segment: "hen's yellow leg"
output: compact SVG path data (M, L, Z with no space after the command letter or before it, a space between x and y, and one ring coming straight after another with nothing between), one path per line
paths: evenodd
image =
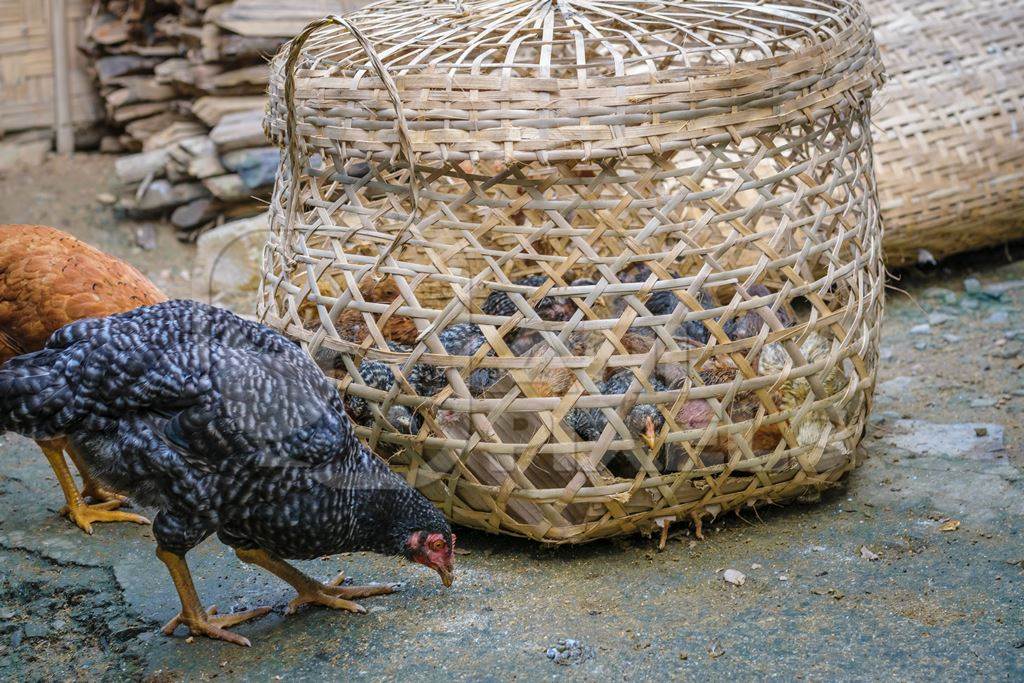
M179 625L184 625L189 629L190 635L200 635L225 641L247 647L251 646L250 640L226 629L242 622L265 615L271 610L266 606L242 612L215 617L218 609L214 606L204 611L197 594L184 556L158 548L156 555L166 565L182 604L181 612L163 627L163 634L171 636Z
M92 475L87 464L81 456L70 444L65 444L65 451L77 469L82 480L83 486L81 493L82 498L89 498L101 502L107 502L116 501L121 504L127 501L126 497L104 488ZM113 505L110 509L117 507Z
M122 502L116 499L94 504L86 504L79 492L77 486L64 458L62 441L48 441L39 443L56 476L66 500L66 505L59 513L67 516L80 528L88 534L92 534L92 524L102 522L130 522L149 525L149 520L141 515L114 510Z
M303 604L316 604L358 613L366 613L365 608L349 599L394 593L396 589L394 585L374 584L363 586L346 586L338 585L345 579L343 574L327 585L310 577L285 561L263 550L244 550L236 549L236 553L242 561L262 567L291 585L297 590L298 596L289 603L287 611L291 615Z

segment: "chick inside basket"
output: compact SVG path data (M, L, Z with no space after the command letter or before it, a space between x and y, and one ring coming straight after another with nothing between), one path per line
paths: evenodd
M343 340L364 352L350 366L338 361L327 371L339 379L347 378L346 406L355 423L372 429L379 417L384 430L406 436L405 445L437 438L465 446L468 458L475 443L518 445L513 458L534 443L539 456L530 463L533 468L556 467L559 455L600 454L599 466L614 478L685 471L721 471L728 462L770 461L775 471L794 465L788 456L774 459L764 456L822 443L860 409L860 393L845 391L855 373L829 332L800 324L809 312L795 309L766 284L706 287L690 298L666 287L635 293L637 283L656 283L649 266L638 261L616 273L617 289L595 272L575 272L564 277L560 288L545 274L515 278L477 298L480 322L452 321L435 330L440 347L431 348L412 319L399 313L370 315L353 308L340 314L336 327ZM398 311L404 303L398 287L390 277L378 283L365 280L360 289L363 300ZM679 320L671 323L626 324L638 300L646 310L643 320ZM397 449L396 440L384 438L380 447ZM524 301L535 315L525 323Z

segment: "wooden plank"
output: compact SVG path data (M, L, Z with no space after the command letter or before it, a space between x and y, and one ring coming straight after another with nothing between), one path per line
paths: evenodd
M54 81L54 108L56 148L58 154L66 156L74 152L74 135L71 120L71 104L69 71L70 67L67 50L67 35L66 4L65 0L50 0L50 28L52 40Z

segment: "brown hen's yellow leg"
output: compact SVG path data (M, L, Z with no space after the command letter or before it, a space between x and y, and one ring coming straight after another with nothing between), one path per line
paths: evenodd
M365 608L347 598L360 598L393 593L396 589L394 585L374 584L363 586L345 586L339 585L344 579L343 574L327 585L310 577L285 561L263 550L242 550L236 549L236 553L242 561L262 567L291 585L297 590L298 596L289 603L287 613L292 614L303 604L316 604L358 613L366 613Z
M182 606L181 612L163 627L163 634L171 636L179 625L186 625L191 635L199 635L221 640L247 647L251 646L250 640L226 629L242 622L265 615L271 610L266 606L242 612L215 617L217 610L215 606L204 610L196 592L185 558L175 553L158 549L157 556L167 567L180 599Z
M105 488L93 476L84 460L78 452L68 444L65 449L78 471L83 483L81 494L82 498L90 498L96 501L103 502L117 501L119 504L127 501L126 497Z
M59 513L68 516L76 525L88 534L92 534L92 524L102 522L131 522L141 524L150 524L149 520L141 515L113 510L121 504L119 500L107 501L95 504L86 504L80 494L64 458L62 442L50 441L39 444L55 473L66 500L66 505Z

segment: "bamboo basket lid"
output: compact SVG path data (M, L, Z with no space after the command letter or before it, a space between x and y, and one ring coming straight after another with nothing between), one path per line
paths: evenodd
M331 148L336 142L349 156L392 157L406 132L411 149L422 161L477 159L548 163L665 151L706 144L726 135L736 139L791 122L823 115L838 104L870 92L881 80L881 67L866 16L856 0L789 0L768 3L745 0L717 2L474 0L459 2L387 0L343 18L330 17L310 25L273 63L266 133L283 146L287 145L289 77L294 76L296 136L308 147Z

